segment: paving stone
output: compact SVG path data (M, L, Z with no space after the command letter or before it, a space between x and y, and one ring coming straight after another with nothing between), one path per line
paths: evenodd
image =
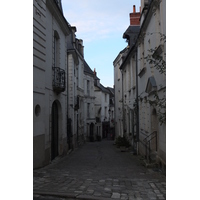
M86 192L87 194L91 194L91 196L94 192L94 190L87 190Z
M158 197L158 199L166 199L163 197Z
M111 198L117 199L120 198L120 193L113 192Z
M76 196L75 200L76 199L84 200L82 199L86 200L101 200L99 199L101 198L88 195L83 194ZM73 200L75 199L70 199ZM105 199L100 199L103 200ZM67 197L67 199L68 199L68 198Z
M158 194L155 196L160 197L164 197L163 194Z
M108 193L112 192L112 190L111 189L106 187L105 189L104 187L104 191Z
M36 190L48 192L54 191L66 192L70 192L79 199L85 195L90 199L99 199L104 200L108 198L111 198L115 200L122 199L136 200L142 198L143 200L150 199L166 198L166 178L160 174L151 170L145 168L139 164L140 162L137 156L133 156L128 153L124 154L117 150L115 146L113 146L112 141L103 141L100 143L86 143L84 146L73 151L69 156L63 157L62 161L53 164L43 168L34 171L33 186L34 191ZM104 159L98 160L99 156Z
M95 196L99 196L97 197L101 196L101 193L96 191L92 194Z
M124 200L128 200L128 195L126 194L121 194L121 199Z
M133 196L129 196L129 200L137 200L137 198Z
M84 193L83 192L83 191L73 191L78 194Z
M157 194L160 194L160 191L159 190L155 190L153 191Z
M102 193L101 194L102 197L110 198L111 197L111 193L104 192Z
M120 188L114 187L116 188L112 188L112 191L116 193L120 193L121 192L121 188Z

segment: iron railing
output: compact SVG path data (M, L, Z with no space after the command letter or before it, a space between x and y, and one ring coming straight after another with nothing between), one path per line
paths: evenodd
M52 68L53 70L53 90L57 92L58 93L65 91L65 71L62 69L58 67L54 67Z

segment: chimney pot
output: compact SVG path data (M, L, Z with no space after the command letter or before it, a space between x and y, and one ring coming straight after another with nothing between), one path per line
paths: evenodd
M130 25L133 26L139 26L140 24L140 12L136 12L136 7L137 6L133 5L133 13L128 14L130 15Z
M94 68L94 74L96 77L96 68Z
M135 13L135 4L133 7L133 13Z

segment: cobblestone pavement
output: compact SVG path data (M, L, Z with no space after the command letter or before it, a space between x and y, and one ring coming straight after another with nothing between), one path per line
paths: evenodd
M113 141L104 140L100 142L89 142L80 147L67 156L57 159L51 164L43 168L39 169L33 171L33 185L34 197L40 197L37 195L45 195L54 196L55 198L70 199L97 199L134 200L141 200L166 199L166 177L161 172L151 169L145 168L142 164L140 156L133 155L129 152L121 152L120 149L113 145Z

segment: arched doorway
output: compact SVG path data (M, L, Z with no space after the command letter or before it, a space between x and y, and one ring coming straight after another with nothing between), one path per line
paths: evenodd
M58 106L55 100L52 105L52 125L51 140L51 160L53 160L57 155L58 157L58 135L59 131L58 116Z

